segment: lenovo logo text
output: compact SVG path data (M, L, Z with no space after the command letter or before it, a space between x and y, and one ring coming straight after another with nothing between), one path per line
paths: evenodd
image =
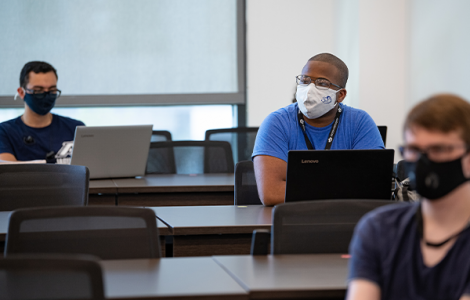
M310 163L319 163L319 160L301 160L302 165L303 164Z
M88 137L94 137L94 135L92 134L84 134L80 136L83 138Z

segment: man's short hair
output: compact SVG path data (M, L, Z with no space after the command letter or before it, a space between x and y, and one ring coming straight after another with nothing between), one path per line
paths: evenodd
M308 61L319 61L327 63L332 65L335 66L339 73L340 78L340 82L338 84L343 87L346 87L347 79L348 81L349 72L348 68L344 62L336 56L329 53L320 53L310 58Z
M466 145L470 146L470 103L458 96L450 94L437 94L419 103L408 113L404 126L404 131L410 129L415 126L421 127L429 131L436 131L444 133L448 133L453 131L457 131Z
M31 71L37 74L40 73L47 73L53 71L57 79L58 79L57 71L56 70L53 66L48 63L40 61L32 61L25 64L20 73L20 87L26 88L27 85L29 81L29 74Z

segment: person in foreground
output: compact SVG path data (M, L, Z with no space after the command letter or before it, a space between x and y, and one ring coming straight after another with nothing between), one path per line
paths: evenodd
M302 70L301 75L297 76L297 89L296 96L297 102L271 113L263 122L258 131L252 156L260 200L266 205L274 205L284 202L286 183L287 157L289 150L326 149L383 149L384 145L377 127L371 117L364 111L347 106L342 103L346 96L347 92L345 88L348 78L348 69L344 62L332 54L322 53L310 58Z
M407 116L404 127L404 136L405 144L402 148L402 156L411 166L410 178L411 183L422 198L418 203L382 207L366 215L357 225L350 247L350 266L349 283L347 299L351 300L356 299L470 299L470 181L470 104L461 98L453 95L441 94L432 97L414 107Z
M83 122L50 113L55 104L56 99L60 96L61 92L57 87L57 83L58 79L57 72L51 65L45 62L33 61L25 64L20 74L20 86L17 90L19 97L24 100L25 108L23 115L14 119L0 123L0 161L21 161L44 160L48 154L52 155L60 149L64 141L73 141L76 126L84 125Z

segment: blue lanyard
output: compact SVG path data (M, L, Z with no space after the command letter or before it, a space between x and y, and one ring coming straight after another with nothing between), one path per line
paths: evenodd
M325 148L325 150L330 150L331 147L339 124L340 117L342 112L342 108L340 107L339 106L332 127L328 136L328 139ZM303 133L305 141L309 150L315 150L314 146L312 144L308 138L306 131L305 124L305 120L303 119L303 115L301 111L299 109L298 114L298 121Z

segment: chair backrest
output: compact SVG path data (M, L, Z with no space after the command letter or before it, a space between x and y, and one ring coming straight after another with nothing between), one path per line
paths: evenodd
M234 162L237 162L247 160L251 160L251 157L257 133L259 128L257 127L239 127L237 128L231 128L219 129L207 130L205 134L205 140L224 141L228 142L231 144Z
M237 163L235 169L234 199L234 205L250 205L263 204L259 198L254 170L254 166L252 160L248 161L242 161Z
M191 174L214 173L234 173L234 166L230 144L228 142L216 141L170 141L168 142L151 142L146 173L149 174Z
M163 130L159 131L152 131L151 142L170 141L172 140L172 137L170 132L168 131Z
M384 144L385 147L386 145L387 130L387 126L377 126L379 130L381 136Z
M43 164L6 164L0 166L0 211L10 211L21 208L48 206L83 206L88 204L89 172L87 168L83 166Z
M13 300L22 299L26 300L33 299L88 299L99 300L104 299L104 291L102 273L101 267L97 261L80 256L43 256L33 255L25 256L21 255L17 257L11 257L0 260L0 299Z
M397 163L396 168L396 176L398 181L402 181L407 178L409 177L410 167L410 165L407 165L405 161L406 160L401 160Z
M396 203L388 200L351 200L322 200L280 204L275 207L273 213L273 223L271 233L271 254L304 254L327 253L348 253L348 248L353 232L355 226L362 216L368 212L380 206Z
M87 206L89 207L56 207L24 209L13 211L10 217L10 221L6 240L5 251L6 256L17 253L54 253L77 254L91 254L103 259L160 258L160 251L155 213L153 210L141 208Z

